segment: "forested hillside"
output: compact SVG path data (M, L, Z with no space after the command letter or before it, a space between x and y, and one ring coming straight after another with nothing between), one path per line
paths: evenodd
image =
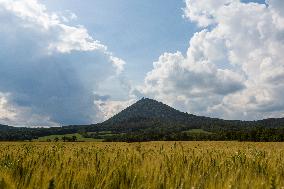
M284 141L284 118L253 121L225 120L200 116L181 112L162 103L148 98L143 98L103 123L91 125L78 125L44 129L45 128L17 128L5 126L0 126L0 140L31 140L39 137L51 135L59 135L76 133L80 133L86 138L92 138L101 139L109 141L140 141L163 140L237 140L260 141Z

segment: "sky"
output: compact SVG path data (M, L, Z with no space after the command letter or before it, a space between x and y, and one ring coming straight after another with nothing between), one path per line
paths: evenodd
M112 0L0 0L0 123L19 126L51 126L75 124L89 124L103 121L143 97L149 97L163 102L180 110L194 114L229 119L253 120L274 117L284 117L284 101L282 97L284 90L284 58L283 54L284 46L284 4L282 0L253 1L225 0L158 0L154 1Z
M158 0L154 1L148 0L143 1L123 0L87 0L83 1L75 0L47 0L43 1L51 11L58 11L71 10L79 17L74 24L81 24L88 28L90 35L103 42L113 52L127 62L125 66L125 73L135 84L139 84L144 78L146 73L152 69L152 64L154 60L166 51L174 52L179 50L185 53L187 49L189 39L197 29L194 25L189 23L188 20L183 18L183 10L184 4L183 0L174 1L170 0Z

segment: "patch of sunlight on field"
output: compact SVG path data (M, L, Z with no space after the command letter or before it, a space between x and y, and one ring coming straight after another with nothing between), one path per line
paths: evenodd
M214 134L211 132L209 132L202 129L190 129L192 130L184 131L184 133L195 134Z
M75 143L18 143L0 143L0 189L42 188L50 189L54 188L65 189L73 188L83 189L100 188L104 189L127 188L151 188L155 189L162 188L207 188L211 189L230 188L279 188L284 187L284 143L252 143L230 142L160 142L138 143L103 143L97 142Z

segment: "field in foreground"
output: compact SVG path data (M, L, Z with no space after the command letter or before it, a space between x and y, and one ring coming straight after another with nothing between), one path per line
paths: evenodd
M284 143L251 143L229 142L161 142L139 143L93 143L0 143L0 189L42 188L51 189L78 188L82 189L97 188L105 188L109 189L122 188L214 188L284 188Z

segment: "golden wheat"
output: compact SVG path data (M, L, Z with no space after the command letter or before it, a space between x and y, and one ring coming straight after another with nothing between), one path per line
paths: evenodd
M139 143L101 143L0 143L0 189L23 189L27 188L38 189L70 189L95 189L137 188L146 189L167 188L171 189L180 188L210 188L284 188L284 143L250 143L228 142L161 142Z

